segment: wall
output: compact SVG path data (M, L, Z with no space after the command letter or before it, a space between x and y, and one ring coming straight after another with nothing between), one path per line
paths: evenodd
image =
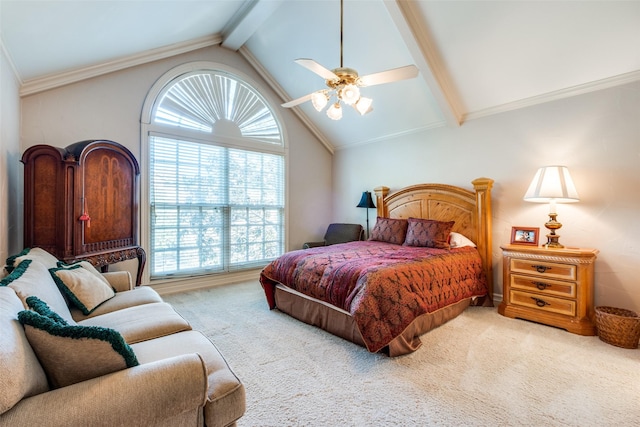
M63 147L75 142L87 139L110 139L125 145L140 160L140 116L145 97L155 81L172 68L191 61L213 61L235 68L258 84L262 94L275 106L283 120L289 157L288 173L289 177L288 198L289 203L288 236L289 248L298 248L311 237L318 233L318 224L328 224L332 210L331 175L332 155L299 121L290 111L278 107L282 100L274 93L241 55L235 52L217 46L199 50L90 79L22 98L22 150L37 144L46 144Z
M494 276L496 293L502 294L502 270L500 244L509 243L512 226L541 227L541 237L546 241L544 223L548 217L548 205L524 202L523 196L538 167L553 164L568 165L581 199L579 203L558 205L558 220L564 225L559 231L561 243L573 247L591 247L601 250L596 264L595 305L611 305L640 311L640 130L640 82L626 85L470 121L457 128L442 128L406 137L338 151L334 157L334 180L336 184L334 221L365 223L365 211L354 207L362 191L385 185L394 190L414 183L441 182L471 188L471 180L482 176L494 179L493 204L493 236ZM375 209L369 213L375 219Z
M22 192L21 187L22 178L19 161L21 154L19 140L20 130L20 113L19 82L5 53L0 39L0 198L3 202L0 206L0 260L5 260L10 255L21 249L22 229L20 218L22 218Z

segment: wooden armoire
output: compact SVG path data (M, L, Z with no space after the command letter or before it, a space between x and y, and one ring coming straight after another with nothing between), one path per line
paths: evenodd
M109 265L129 259L138 259L136 285L140 284L146 257L144 250L139 246L138 230L139 220L139 165L132 153L125 147L115 142L106 140L88 140L75 143L63 148L41 145L31 147L25 151L21 160L24 166L24 247L41 247L67 263L85 259L106 272Z

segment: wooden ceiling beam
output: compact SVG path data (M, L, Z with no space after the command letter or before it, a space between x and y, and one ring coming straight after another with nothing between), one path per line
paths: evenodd
M421 73L420 74L427 84L438 104L448 125L453 126L461 125L465 116L458 92L453 84L431 35L426 22L421 18L422 14L414 0L396 0L383 2Z

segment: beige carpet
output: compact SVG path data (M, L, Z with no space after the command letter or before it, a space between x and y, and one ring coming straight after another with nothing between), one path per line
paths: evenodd
M640 426L640 350L621 349L602 342L596 337L584 337L529 322L504 318L491 308L470 308L459 317L422 337L423 346L411 355L395 358L369 353L362 348L295 320L275 310L269 311L259 284L253 282L164 296L178 311L217 345L247 388L247 411L238 426L618 426Z

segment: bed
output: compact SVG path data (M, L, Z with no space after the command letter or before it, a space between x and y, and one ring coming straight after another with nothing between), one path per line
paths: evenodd
M494 181L485 177L472 181L473 190L445 184L418 184L392 192L388 187L376 187L377 220L369 240L287 252L264 268L259 278L270 309L277 309L297 319L367 348L371 352L381 352L393 357L413 352L421 346L420 336L454 318L471 305L492 306L493 293L491 227L491 189Z

